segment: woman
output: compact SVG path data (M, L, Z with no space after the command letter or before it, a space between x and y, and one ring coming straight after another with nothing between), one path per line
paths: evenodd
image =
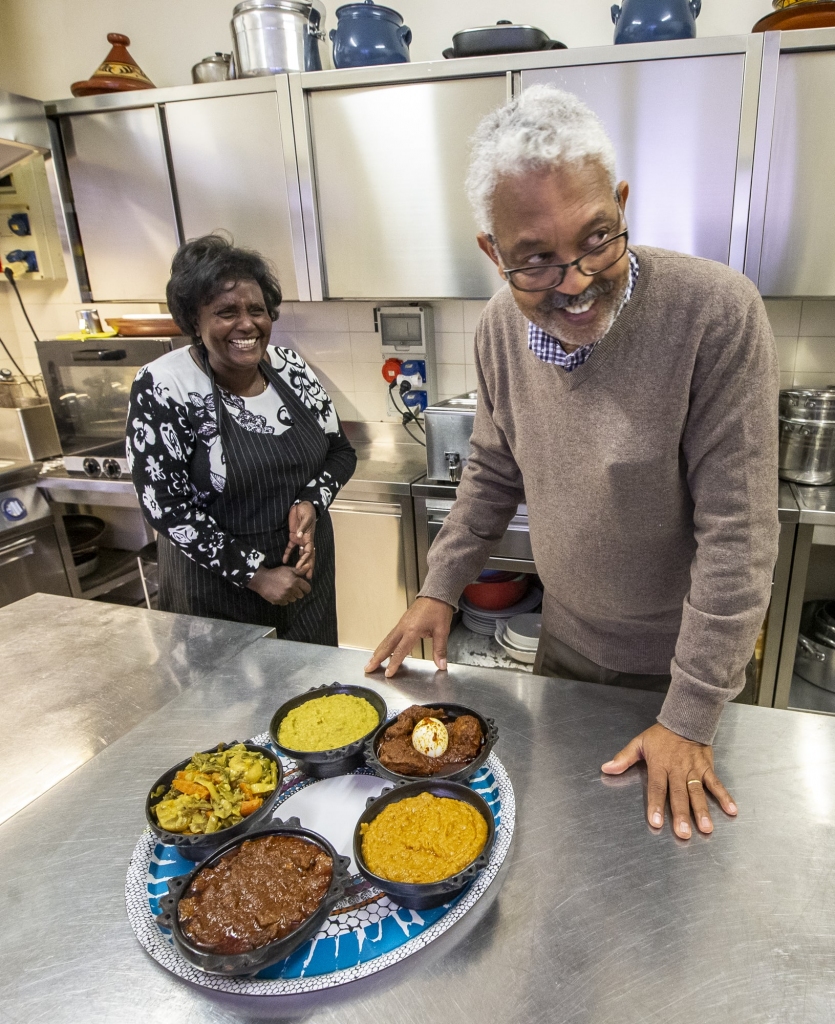
M327 508L355 470L356 456L341 427L332 402L304 360L292 350L267 346L281 300L279 284L259 254L235 248L221 236L211 235L185 243L175 255L166 294L171 315L193 344L166 354L140 370L132 388L127 427L127 452L134 484L146 519L159 534L159 609L276 627L279 638L336 646L337 640L333 530Z

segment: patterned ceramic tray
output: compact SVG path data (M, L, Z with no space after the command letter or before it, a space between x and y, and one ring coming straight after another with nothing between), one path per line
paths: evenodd
M468 783L487 800L496 821L496 841L487 867L457 899L436 909L417 911L401 908L355 873L352 886L317 935L286 959L248 978L228 978L202 972L183 959L173 945L169 930L158 927L153 916L159 912L159 898L167 892L167 879L190 871L194 865L180 857L175 848L158 842L149 829L144 832L135 848L127 875L125 894L128 917L140 943L157 962L181 978L211 989L241 994L280 995L325 989L370 975L411 955L441 935L474 906L496 876L510 846L515 824L515 804L512 786L501 762L493 753ZM377 796L388 783L364 767L353 774L319 781L300 773L293 763L282 758L286 775L275 817L285 820L296 815L306 827L328 838L340 854L351 856L353 830L369 796ZM255 737L252 742L269 745L267 733Z

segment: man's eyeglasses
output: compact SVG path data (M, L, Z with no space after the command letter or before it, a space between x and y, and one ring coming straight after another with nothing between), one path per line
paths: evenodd
M605 241L574 261L564 264L551 264L503 270L505 276L516 290L524 292L535 292L544 291L558 287L564 280L570 268L575 267L584 276L593 277L609 269L624 256L628 243L628 229Z

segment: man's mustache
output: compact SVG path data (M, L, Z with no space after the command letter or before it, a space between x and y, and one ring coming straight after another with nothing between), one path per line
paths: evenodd
M580 305L611 293L615 287L615 281L600 281L591 285L579 295L568 295L554 291L536 308L545 313L558 309L563 309L569 306Z

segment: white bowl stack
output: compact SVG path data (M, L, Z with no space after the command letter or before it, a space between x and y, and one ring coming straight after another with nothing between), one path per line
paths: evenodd
M490 610L479 608L472 604L463 595L459 601L459 606L462 612L462 620L464 625L473 632L487 636L494 636L499 625L522 613L529 613L539 606L542 600L542 592L538 587L532 586L527 593L516 605L500 610Z
M507 654L513 659L525 664L534 664L542 626L542 614L525 613L515 615L508 620L501 619L497 621L495 631L495 639Z

